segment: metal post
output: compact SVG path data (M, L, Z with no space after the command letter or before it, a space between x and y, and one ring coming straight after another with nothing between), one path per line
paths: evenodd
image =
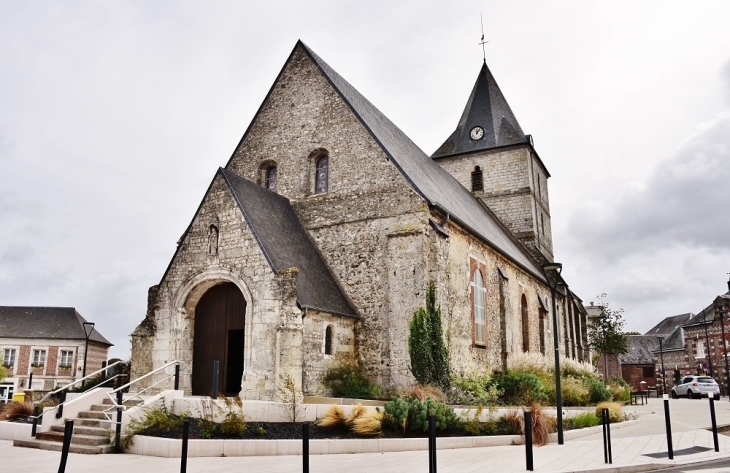
M103 371L102 371L100 376L102 382L106 380L106 371L107 361L102 361L102 367Z
M28 390L32 390L32 386L33 374L32 371L29 376L28 385Z
M710 376L714 378L712 359L709 340L707 322L705 318L704 322L705 334L707 350L707 356L709 367L710 372Z
M708 397L710 405L710 409L712 426L713 439L714 443L714 448L715 452L719 452L718 432L717 429L716 419L714 403L714 395L709 395Z
M532 440L532 426L531 413L528 411L524 411L524 429L525 437L526 459L526 470L530 471L534 471L533 459Z
M665 417L666 431L668 451L668 457L671 461L673 458L673 451L672 442L671 427L669 405L669 398L668 394L663 394L664 409Z
M59 403L56 414L56 418L60 419L61 418L63 417L63 412L64 404L66 400L66 391L61 391L59 394Z
M429 473L437 473L436 443L436 418L433 414L428 417L429 423L429 444L428 442L429 450Z
M214 369L213 378L213 388L212 399L217 399L218 394L219 378L219 360L215 360L214 362L214 366L213 371Z
M174 390L178 390L179 388L179 382L180 368L179 364L176 364L175 366L174 385Z
M728 394L728 398L730 401L730 369L728 365L728 361L727 342L725 333L724 324L725 314L720 306L717 311L719 314L721 322L722 337L724 353L725 365L726 383L725 387Z
M556 304L556 289L561 277L562 265L558 263L549 263L543 266L544 271L550 269L557 271L554 283L550 286L551 290L552 302L553 333L555 357L554 361L555 365L556 400L557 418L557 430L558 444L563 446L564 442L562 408L562 398L560 372L560 351L558 335L558 322Z
M39 406L34 406L33 413L33 421L32 425L31 436L34 437L36 436L38 418L40 409Z
M85 347L83 365L82 378L86 377L87 358L88 352L88 346L89 338L94 329L95 323L83 322L82 325L84 330L85 336ZM81 387L83 388L85 384L85 380L82 380ZM86 327L90 327L89 331Z
M180 473L186 473L186 469L188 452L188 446L189 424L189 420L185 420L183 424L182 450L181 453L181 462Z
M70 447L71 439L73 432L73 427L74 421L70 419L65 421L65 426L63 443L62 450L61 460L59 466L58 473L65 473L66 464Z
M604 408L605 423L606 429L606 435L608 458L608 463L612 465L612 449L611 444L610 423L611 425L610 416L610 412L608 408Z
M118 390L117 395L116 402L118 406L117 408L117 412L115 430L115 449L117 453L121 453L121 446L120 442L121 438L122 418L122 413L123 393Z
M304 422L302 426L302 435L303 443L302 447L303 463L303 473L309 473L309 430L310 426L308 422Z
M607 427L606 413L606 409L602 409L601 414L601 418L603 438L604 461L605 464L608 464L607 433L606 427Z

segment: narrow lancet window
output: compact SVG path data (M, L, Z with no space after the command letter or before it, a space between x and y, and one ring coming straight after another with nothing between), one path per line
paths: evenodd
M316 164L315 191L316 194L326 193L328 190L328 167L329 157L325 155L317 159Z
M324 353L327 355L332 355L332 348L333 330L331 325L326 326L325 335Z
M472 192L483 191L483 175L480 166L476 166L471 174L472 184Z
M265 182L265 187L273 192L277 192L277 183L278 169L275 165L266 169Z
M473 280L473 302L474 324L474 344L480 346L486 346L486 325L485 294L486 290L484 286L484 281L480 270L476 269L474 273Z

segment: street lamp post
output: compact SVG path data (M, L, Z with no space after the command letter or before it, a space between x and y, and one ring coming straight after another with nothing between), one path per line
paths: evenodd
M706 318L706 314L705 314L703 319L704 323L706 343L707 349L707 357L709 365L710 375L710 377L714 377L713 369L712 358L710 347L708 332L707 322Z
M554 282L550 285L552 301L553 335L555 354L555 374L556 392L557 426L558 445L564 445L562 409L562 398L560 376L560 362L559 358L560 354L558 335L558 320L556 310L556 289L558 284L561 280L562 264L558 263L547 263L542 266L544 272L551 271L555 272ZM549 283L551 278L546 277Z
M663 389L662 394L666 393L666 386L665 371L663 357L663 341L664 337L659 337L660 349L661 367L662 377L662 381Z
M728 396L730 401L730 370L728 366L728 361L727 342L725 333L724 324L725 314L722 306L717 305L715 310L720 319L721 323L722 338L723 344L725 365L726 383L726 391L728 391Z
M88 352L88 346L89 338L92 333L94 329L95 323L87 322L83 322L82 325L84 330L85 336L85 347L82 376L82 379L86 377L87 358ZM85 380L82 380L81 387L83 387L85 383Z

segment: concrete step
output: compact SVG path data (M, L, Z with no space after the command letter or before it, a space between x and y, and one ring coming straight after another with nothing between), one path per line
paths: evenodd
M108 437L110 430L106 428L99 427L85 426L78 426L75 421L74 429L73 431L74 435L86 435L102 437ZM65 425L56 425L51 427L51 432L60 432L62 435L65 431Z
M102 437L98 436L81 435L74 434L71 438L71 445L81 445L92 446L105 445L109 443L109 436ZM59 432L51 431L47 432L36 433L36 440L44 440L53 441L61 443L63 442L64 434Z
M62 443L49 440L37 440L17 439L12 442L14 446L30 448L34 448L53 451L62 451ZM109 453L113 451L113 447L110 445L103 445L91 446L74 444L72 443L68 451L72 453L89 454L96 454Z
M90 419L109 420L109 419L104 412L98 411L82 411L78 413L78 418L85 419Z
M74 427L80 426L87 427L96 427L101 428L110 429L114 428L114 424L110 421L91 418L78 418L74 420Z
M132 407L141 404L143 401L137 398L133 399L123 399L123 404L128 407ZM103 403L107 406L115 404L109 398L104 398Z
M112 414L116 412L116 410L109 408L113 406L109 404L97 404L91 406L90 411L96 412L101 411L107 411Z

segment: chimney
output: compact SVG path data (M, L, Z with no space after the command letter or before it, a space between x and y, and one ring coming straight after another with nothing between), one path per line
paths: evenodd
M730 278L729 278L727 283L728 285L728 290L730 293Z

